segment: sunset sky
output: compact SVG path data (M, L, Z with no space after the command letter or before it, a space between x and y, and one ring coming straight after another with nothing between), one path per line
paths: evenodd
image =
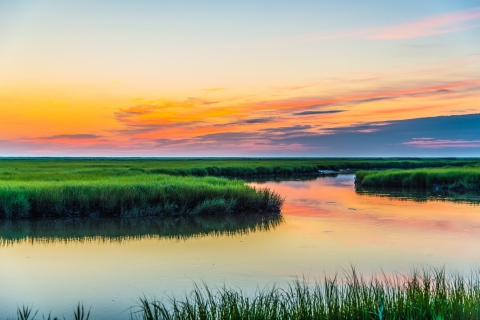
M480 156L480 2L457 0L387 1L272 1L98 1L0 0L0 156Z

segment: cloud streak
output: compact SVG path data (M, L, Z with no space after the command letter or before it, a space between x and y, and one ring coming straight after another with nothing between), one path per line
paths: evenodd
M386 28L376 33L372 33L369 37L376 39L408 39L424 37L447 33L460 31L480 26L480 7L477 8L440 15L428 18L415 22L402 24Z
M393 40L412 39L432 36L449 33L458 32L478 27L480 27L480 7L469 9L425 18L417 21L400 24L397 25L348 31L330 35L320 34L307 34L298 36L294 38L273 41L272 44L283 45L287 45L316 42L345 38L359 38L377 40Z
M61 134L57 135L48 136L44 137L40 137L39 139L50 140L67 139L74 140L95 139L98 139L102 137L102 136L97 135L93 134Z
M403 145L412 146L416 148L423 149L434 149L457 148L480 148L480 140L464 140L460 139L456 140L447 140L449 139L442 140L427 138L414 139L411 141L402 143Z
M305 111L294 113L292 114L296 116L313 115L330 114L331 114L343 112L346 110L323 110L318 111Z

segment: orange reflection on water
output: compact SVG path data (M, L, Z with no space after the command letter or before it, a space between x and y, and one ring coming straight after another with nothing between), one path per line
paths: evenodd
M385 266L385 256L379 255L379 251L386 250L407 261L412 260L417 265L424 263L435 263L448 264L459 259L471 261L472 266L480 260L480 250L477 244L480 239L480 209L479 205L441 201L431 201L421 202L405 199L399 199L355 193L352 174L333 178L329 177L308 181L293 181L260 183L259 185L269 187L287 198L283 210L287 222L284 227L305 234L316 234L319 242L323 234L329 234L332 246L337 247L336 252L346 252L345 247L350 251L346 256L354 257L359 250L369 259L376 262L379 267Z
M396 272L407 273L414 267L433 266L467 272L480 261L480 207L463 203L433 201L419 202L358 194L354 191L352 175L341 175L335 178L320 178L313 181L293 181L252 183L263 187L267 186L287 198L283 211L285 221L267 230L246 233L238 232L227 235L206 234L178 239L155 237L126 238L121 241L105 241L98 237L83 241L62 241L36 242L21 240L0 248L0 282L5 290L0 290L0 301L8 307L0 312L1 319L14 315L17 304L34 302L42 311L57 310L67 315L80 299L96 314L109 314L108 319L129 319L129 314L122 311L128 306L135 305L139 296L153 294L161 297L166 293L182 294L192 288L193 282L200 283L205 280L210 286L238 287L251 292L272 283L284 284L294 276L321 279L325 273L331 274L354 265L363 276L384 271L388 276Z

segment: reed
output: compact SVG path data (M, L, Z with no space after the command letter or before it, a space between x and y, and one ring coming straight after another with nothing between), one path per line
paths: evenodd
M367 278L361 275L353 268L342 275L326 276L322 280L311 283L305 279L297 279L283 287L273 285L257 290L253 294L225 287L211 289L204 283L202 287L195 285L191 292L181 297L172 297L161 300L144 296L139 299L139 304L131 308L130 319L135 320L196 320L239 319L252 320L301 319L305 320L314 319L339 320L355 319L406 320L424 319L431 320L476 320L480 318L480 270L474 270L468 275L462 275L457 272L446 273L445 268L432 268L414 269L408 276L398 275L389 276L384 274ZM30 307L18 308L17 320L34 320L39 312ZM74 311L74 319L89 319L90 311L86 312L80 303Z
M130 217L215 214L222 215L246 213L274 212L279 213L284 200L277 194L268 189L257 189L248 186L242 181L208 177L203 178L185 177L174 177L166 175L138 175L138 176L110 178L90 180L42 181L0 181L0 218L31 218L52 216L57 217L71 217L89 215Z
M391 187L402 188L425 189L434 189L438 191L445 190L462 191L475 191L480 190L480 166L469 166L458 168L447 167L441 168L429 168L409 170L362 171L356 172L356 182L357 186L368 188L377 187Z
M17 308L17 320L33 320L37 319L38 310L34 311L33 306L24 306ZM79 302L77 306L73 312L73 320L90 320L90 314L91 310L90 309L86 312L83 304ZM42 317L43 320L60 320L60 317L52 317L51 312L47 317L43 316ZM63 317L61 318L64 320L67 318Z
M273 286L258 290L253 296L236 289L222 288L211 290L206 284L202 287L195 286L193 291L181 298L173 297L165 301L141 297L139 306L132 313L131 319L155 320L164 319L174 320L231 319L325 319L333 320L342 319L428 319L434 320L443 319L480 319L480 271L472 272L471 277L464 277L456 273L447 276L444 269L433 269L415 270L411 275L390 277L385 275L367 280L353 270L344 276L327 277L322 281L311 284L304 279L295 281L284 288Z

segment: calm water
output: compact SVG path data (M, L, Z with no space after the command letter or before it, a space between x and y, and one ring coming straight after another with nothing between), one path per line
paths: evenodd
M0 221L0 320L14 315L17 305L31 304L42 313L70 317L77 301L83 301L86 307L91 307L94 319L128 319L130 313L128 307L137 305L139 295L162 297L166 294L180 294L190 290L194 282L206 281L211 286L227 285L251 291L272 283L284 283L296 276L305 276L312 279L347 268L352 264L365 274L398 272L407 273L414 267L430 265L467 272L480 265L480 207L472 203L430 200L424 195L412 199L403 193L392 196L355 193L352 174L306 181L256 182L250 183L272 188L286 197L282 220L274 217L177 219L136 221L128 220L49 221L41 223Z

